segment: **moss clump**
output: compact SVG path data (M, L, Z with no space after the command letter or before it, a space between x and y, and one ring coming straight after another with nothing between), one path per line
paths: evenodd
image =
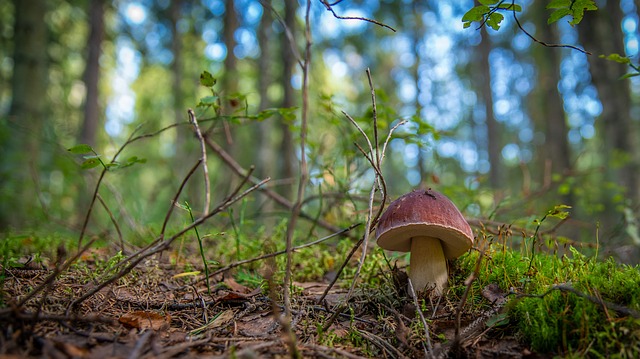
M530 346L533 351L540 353L554 353L568 355L601 357L640 357L640 319L636 317L640 310L640 268L617 264L611 259L600 261L585 256L572 247L569 253L560 257L544 254L536 254L533 258L513 250L506 250L493 244L487 252L481 263L478 279L473 285L472 305L481 303L480 290L491 283L497 284L501 289L510 293L507 308L509 316L509 326L521 336L523 342ZM478 257L478 253L470 253L458 262L460 273L454 282L463 283L463 277L475 268ZM453 291L464 289L464 284L458 284Z

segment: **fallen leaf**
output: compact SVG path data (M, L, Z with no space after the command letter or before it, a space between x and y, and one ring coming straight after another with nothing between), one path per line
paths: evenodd
M134 311L136 312L126 313L119 318L119 322L129 328L144 329L163 330L169 327L171 319L170 315L165 316L156 312L146 311Z

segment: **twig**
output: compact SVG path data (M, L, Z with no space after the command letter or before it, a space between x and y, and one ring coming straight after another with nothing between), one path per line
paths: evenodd
M546 47L555 48L569 48L578 51L587 55L592 55L592 53L573 45L563 44L551 44L537 39L524 29L516 15L515 7L513 7L513 0L512 2L512 9L513 17L519 29L533 41L537 43Z
M195 129L196 135L199 141L201 149L201 160L203 167L204 178L205 194L205 200L203 212L203 215L209 212L210 202L210 180L208 171L207 158L206 146L205 145L204 138L200 130L197 119L193 110L192 109L188 109L189 120Z
M394 32L396 32L396 30L392 27L376 20L371 19L363 17L349 17L341 16L337 15L335 11L333 10L332 6L339 3L339 1L332 4L325 0L321 0L321 1L324 5L326 9L327 10L331 12L335 18L343 20L359 20L369 22L385 28L387 28Z
M108 214L116 230L119 239L120 247L121 252L124 253L125 251L124 244L124 240L119 226L112 212L111 212L103 198L98 194L97 197L98 200Z
M170 218L174 208L178 202L178 199L190 177L194 174L199 165L203 162L200 158L190 170L185 177L181 183L172 200L169 207L162 225L160 233L160 238L163 238L166 230L166 227Z
M408 282L409 292L412 298L417 311L420 318L424 327L426 340L427 344L427 352L425 356L430 358L434 358L433 352L433 348L431 343L429 327L423 314L414 289L412 282L410 278L408 278Z

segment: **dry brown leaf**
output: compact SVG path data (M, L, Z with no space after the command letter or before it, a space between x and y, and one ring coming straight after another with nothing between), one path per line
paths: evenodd
M156 312L146 311L134 311L136 312L126 313L119 318L119 322L130 328L145 329L162 330L167 329L170 325L171 318L170 315L163 315Z

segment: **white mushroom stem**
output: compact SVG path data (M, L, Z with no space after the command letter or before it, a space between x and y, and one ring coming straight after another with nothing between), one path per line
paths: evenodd
M423 291L427 288L432 288L435 286L433 293L438 296L442 294L447 285L448 277L447 265L440 240L436 238L425 236L420 236L411 238L411 244L410 267L409 276L416 292Z

